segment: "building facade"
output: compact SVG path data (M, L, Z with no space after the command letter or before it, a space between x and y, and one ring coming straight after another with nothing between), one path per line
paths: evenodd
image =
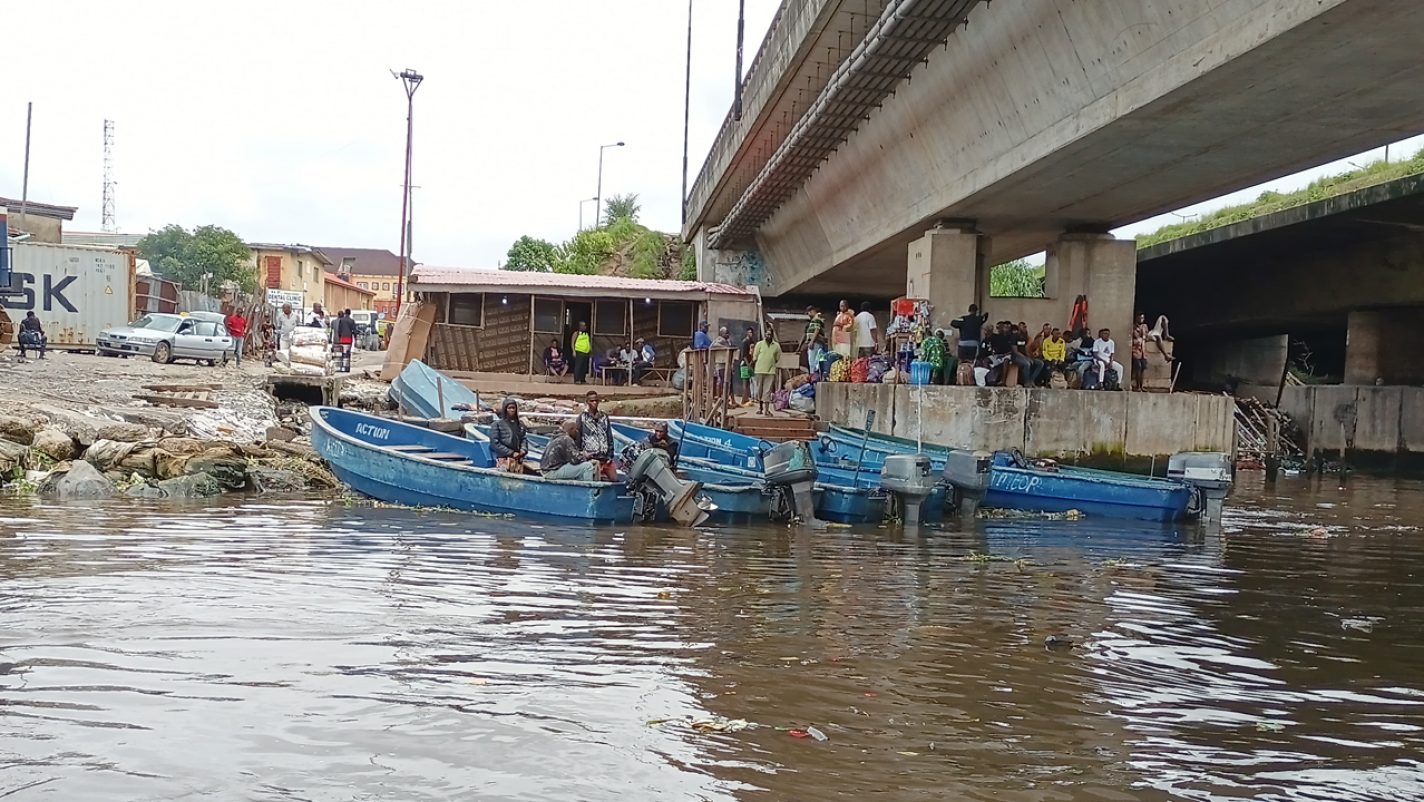
M309 309L315 303L325 303L325 288L326 270L332 261L319 250L310 246L258 243L249 243L253 267L257 271L259 288L277 290L302 294L302 308Z
M324 278L324 306L333 314L343 309L360 310L370 310L374 308L374 291L362 288L334 274L327 273Z
M323 246L318 249L330 259L329 273L342 276L357 287L374 293L371 308L390 317L394 316L396 304L396 292L400 275L400 256L384 249L334 247Z

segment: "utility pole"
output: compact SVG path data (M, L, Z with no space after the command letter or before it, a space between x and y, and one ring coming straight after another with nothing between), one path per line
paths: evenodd
M743 62L743 53L745 18L745 0L739 0L739 13L737 26L735 91L734 96L734 119L739 122L742 118Z
M398 318L404 294L408 260L410 188L412 173L413 113L413 96L423 80L423 76L410 68L398 73L392 71L392 75L402 81L408 100L406 142L405 151L400 243L400 270L395 298L395 311Z
M685 76L684 131L682 162L681 223L685 226L687 219L687 210L689 155L690 104L691 57L692 49L692 26L693 0L688 0L687 36Z
M28 230L27 212L28 196L28 180L30 159L31 143L32 102L27 102L27 110L24 160L22 186L22 197L20 213L22 224Z

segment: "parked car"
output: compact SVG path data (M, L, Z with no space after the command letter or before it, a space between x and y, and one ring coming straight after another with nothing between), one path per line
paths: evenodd
M177 359L189 359L214 365L220 362L226 364L233 355L235 346L224 325L220 314L197 312L188 316L160 313L149 313L125 326L105 329L99 334L96 344L98 353L105 356L149 356L154 362L169 363Z

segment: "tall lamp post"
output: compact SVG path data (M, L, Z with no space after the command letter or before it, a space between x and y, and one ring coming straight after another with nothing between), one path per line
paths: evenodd
M407 97L408 105L401 222L400 247L400 271L398 277L395 299L395 315L399 317L400 308L403 300L408 258L407 248L408 244L409 220L410 186L412 174L413 106L413 96L423 80L423 76L414 70L408 68L398 73L392 71L392 75L402 81Z
M601 187L603 167L603 158L604 150L613 147L622 147L626 145L622 140L618 142L600 146L599 155L599 162L597 188L595 199L596 208L595 213L594 226L597 227L601 218Z
M584 230L583 221L583 213L584 203L597 201L597 198L589 198L579 200L579 225L577 230L580 231Z

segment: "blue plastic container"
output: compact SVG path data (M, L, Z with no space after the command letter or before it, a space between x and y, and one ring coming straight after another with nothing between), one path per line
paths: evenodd
M914 360L910 366L910 383L914 385L926 385L930 383L932 368L931 363L919 360Z

